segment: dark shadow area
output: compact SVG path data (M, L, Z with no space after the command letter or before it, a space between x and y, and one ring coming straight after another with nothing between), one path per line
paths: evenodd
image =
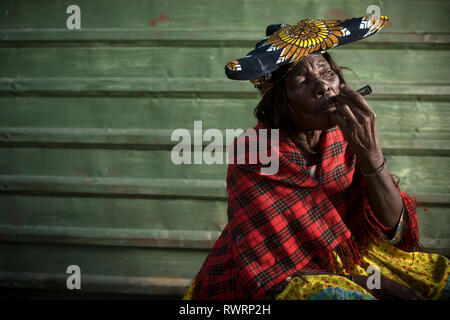
M30 300L181 300L182 296L176 296L168 295L164 296L152 295L136 294L114 293L72 291L52 291L42 290L20 289L0 288L0 299L3 300L7 299Z

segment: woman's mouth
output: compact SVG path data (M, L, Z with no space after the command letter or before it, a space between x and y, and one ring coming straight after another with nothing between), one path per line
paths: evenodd
M333 112L337 110L337 106L333 103L334 104L331 104L324 109L318 112L320 113L329 112Z
M317 113L332 112L336 111L338 106L336 102L335 102L333 98L331 98L328 103L324 104L322 107L318 109Z

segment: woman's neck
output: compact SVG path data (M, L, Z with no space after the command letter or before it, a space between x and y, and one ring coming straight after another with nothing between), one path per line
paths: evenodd
M317 131L305 132L298 132L296 135L296 143L305 159L307 165L313 165L317 163L320 159L320 144L319 144L322 131L316 130Z

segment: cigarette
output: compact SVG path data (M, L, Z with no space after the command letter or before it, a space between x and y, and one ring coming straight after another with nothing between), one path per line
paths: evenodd
M372 89L371 89L370 85L367 85L357 90L357 92L363 96L368 95L372 93Z

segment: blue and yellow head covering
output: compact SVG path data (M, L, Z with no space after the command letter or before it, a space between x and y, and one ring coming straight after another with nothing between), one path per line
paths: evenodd
M383 28L387 23L389 18L385 16L367 16L363 17L344 20L324 20L308 19L302 20L295 25L281 24L269 25L266 30L266 37L255 45L255 49L249 52L246 57L230 61L225 65L225 72L228 78L235 80L250 80L263 95L268 91L294 66L304 57L312 53L319 51L323 52L334 47L360 40L374 34Z

